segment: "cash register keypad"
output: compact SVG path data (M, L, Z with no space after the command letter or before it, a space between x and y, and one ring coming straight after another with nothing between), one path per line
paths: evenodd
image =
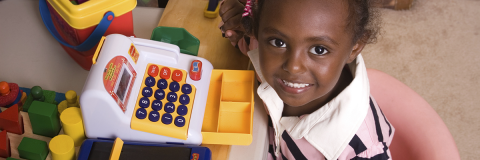
M187 137L190 118L194 99L195 99L195 86L186 83L187 72L184 70L153 64L148 64L142 85L139 93L138 98L132 118L131 128L137 130L168 136L177 135L173 138L186 139Z

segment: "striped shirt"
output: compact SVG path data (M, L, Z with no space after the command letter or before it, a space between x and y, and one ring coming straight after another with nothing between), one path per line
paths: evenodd
M394 129L383 114L373 98L370 95L370 86L363 58L360 53L354 62L348 64L348 69L351 71L353 78L352 82L340 93L329 102L312 113L298 117L282 117L284 103L275 91L264 79L259 66L258 49L247 52L256 70L258 76L263 83L257 88L257 93L264 103L267 111L269 113L272 127L269 131L271 145L269 155L270 159L367 159L391 159L390 152L388 148L393 137Z
M362 160L366 159L383 160L392 159L388 148L393 137L393 128L386 118L377 104L371 98L370 103L370 107L368 111L367 116L358 130L338 159L347 159ZM274 153L275 147L276 146L272 137L274 137L272 122L269 116L269 147L268 160L296 160L315 159L324 160L326 159L323 154L314 148L305 138L299 139L293 139L286 130L282 131L280 143L280 154L277 158Z

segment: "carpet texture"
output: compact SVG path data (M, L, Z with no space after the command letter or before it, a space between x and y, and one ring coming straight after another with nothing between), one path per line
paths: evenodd
M480 0L415 0L411 9L406 11L382 10L382 30L376 44L367 45L363 52L367 68L374 68L382 71L398 79L417 92L433 107L443 120L452 134L456 143L462 159L480 159L480 97L480 41Z

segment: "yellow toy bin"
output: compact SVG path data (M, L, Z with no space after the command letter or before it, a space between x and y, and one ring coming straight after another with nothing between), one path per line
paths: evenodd
M209 93L206 105L202 129L202 134L203 138L202 143L205 144L240 145L249 145L252 141L254 102L254 88L255 76L253 71L229 70L213 70L212 73L209 89Z
M61 45L68 54L85 70L90 70L92 63L91 59L97 47L96 47L102 36L116 33L128 36L134 36L133 29L133 20L132 11L136 6L138 0L89 0L80 4L74 4L69 0L39 0L40 12L45 25L52 35Z

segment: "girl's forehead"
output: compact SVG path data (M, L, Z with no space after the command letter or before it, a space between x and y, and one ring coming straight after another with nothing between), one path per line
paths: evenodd
M338 20L346 21L348 17L348 3L343 0L265 0L262 9L262 16L266 15L273 19L274 17L281 18L285 18L292 17L296 19L300 19L315 18L313 19L321 18L326 16L334 18ZM273 14L267 14L271 12Z
M264 27L272 25L276 25L282 27L288 27L292 29L310 29L317 28L332 29L344 31L347 25L348 13L348 4L343 0L265 0L262 9L260 17L260 24L264 23Z

